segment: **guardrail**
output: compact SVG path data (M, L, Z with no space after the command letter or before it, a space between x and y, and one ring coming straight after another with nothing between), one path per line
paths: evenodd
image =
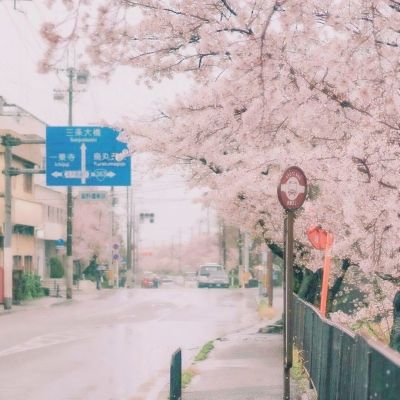
M305 366L314 387L317 391L319 400L400 400L400 353L369 339L349 331L342 327L322 317L316 308L294 296L294 341L297 347L301 351Z
M182 384L182 358L181 349L179 348L173 353L171 358L170 373L170 391L169 400L181 400Z

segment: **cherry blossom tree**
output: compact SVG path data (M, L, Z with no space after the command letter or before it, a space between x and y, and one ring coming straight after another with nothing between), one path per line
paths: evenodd
M277 200L276 188L283 170L291 165L298 165L305 171L310 183L310 198L297 214L296 239L306 247L305 230L312 224L320 224L335 235L333 254L338 260L336 274L340 274L340 260L348 259L385 290L388 300L383 306L389 311L397 286L379 278L383 274L400 277L400 214L396 206L400 196L399 153L399 40L400 4L393 0L318 1L258 0L211 0L206 2L190 0L71 0L66 2L71 17L43 25L42 34L49 45L41 66L46 71L60 59L68 44L77 41L85 46L85 60L99 75L107 77L119 66L129 66L140 71L139 79L151 86L165 79L179 79L183 76L191 82L190 96L186 93L142 124L124 121L125 131L124 140L128 141L131 151L149 151L158 156L157 163L163 165L180 164L191 170L191 185L209 187L207 199L225 219L274 243L281 242L283 212ZM296 259L315 271L321 264L320 255L310 249ZM372 316L382 312L382 304L375 291L366 286Z
M184 243L176 243L168 245L163 245L153 248L151 252L145 251L139 252L139 265L142 270L179 272L186 271L196 271L200 265L209 262L219 262L219 256L218 242L216 237L203 235L192 239L191 241Z
M95 255L98 263L108 264L111 254L111 220L110 207L105 201L96 201L95 205L91 201L79 200L75 200L73 226L74 231L73 240L73 253L74 259L78 259L82 261L86 266Z

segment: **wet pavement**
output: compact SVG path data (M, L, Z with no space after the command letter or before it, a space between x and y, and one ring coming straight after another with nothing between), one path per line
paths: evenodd
M256 333L252 329L234 335L230 335L223 341L216 341L216 346L206 361L197 363L194 368L198 374L184 392L183 400L281 400L283 396L282 341L282 335L269 335Z
M281 400L283 396L283 340L281 334L269 334L259 333L260 328L265 326L266 322L255 324L254 326L226 336L214 342L215 347L210 353L206 360L193 363L191 367L196 374L182 395L184 400ZM274 305L276 317L268 323L272 323L280 317L282 309L282 292L279 288L275 293Z
M0 313L0 398L10 400L155 400L168 380L170 356L180 346L184 355L183 365L188 365L203 344L211 338L220 337L246 326L252 325L256 321L255 302L257 294L255 290L209 289L190 289L173 287L166 289L134 289L106 290L69 302L61 301L54 305L45 300L35 308L24 307L20 312Z

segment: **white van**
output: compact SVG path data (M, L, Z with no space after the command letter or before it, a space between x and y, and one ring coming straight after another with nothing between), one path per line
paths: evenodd
M197 288L214 287L229 287L229 282L228 275L227 275L223 266L216 263L209 263L201 265L197 273Z

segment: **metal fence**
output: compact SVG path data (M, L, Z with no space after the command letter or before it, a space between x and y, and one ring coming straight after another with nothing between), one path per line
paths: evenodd
M181 400L182 375L182 358L181 349L177 349L173 354L171 358L170 373L170 391L169 400Z
M365 338L331 322L321 316L317 309L295 296L294 301L294 342L302 354L303 360L311 381L317 392L319 400L400 400L400 354L381 344Z

